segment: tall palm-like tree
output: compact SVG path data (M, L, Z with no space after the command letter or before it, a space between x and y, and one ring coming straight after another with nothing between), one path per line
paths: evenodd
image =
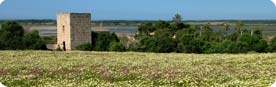
M238 30L238 33L239 31L241 36L243 33L242 29L245 24L240 21L236 22L236 30Z
M230 25L228 24L224 24L223 29L220 30L221 38L222 41L224 38L224 37L230 29Z
M205 37L209 42L211 40L212 32L213 31L211 27L210 23L206 24L203 26L203 28Z
M224 26L223 33L226 34L230 29L230 25L228 24L224 24Z
M178 12L173 18L173 22L177 23L181 23L182 21L182 17Z

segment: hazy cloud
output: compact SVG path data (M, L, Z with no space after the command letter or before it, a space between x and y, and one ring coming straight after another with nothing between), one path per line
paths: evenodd
M5 87L7 86L3 85L0 81L0 87ZM0 0L2 4L2 2L5 0Z
M276 7L276 0L271 0L274 4Z
M4 1L5 0L0 0L0 6Z

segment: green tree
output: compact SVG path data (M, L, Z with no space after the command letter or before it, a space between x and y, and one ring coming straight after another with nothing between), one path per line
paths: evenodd
M166 53L173 52L175 47L175 41L173 39L174 34L172 33L170 29L162 29L157 31L156 30L156 34L154 36L155 39L157 43L156 44L158 53L159 52Z
M240 36L238 32L235 32L231 34L226 36L226 40L235 41L237 41L239 39L239 35Z
M120 42L120 41L116 34L115 33L103 32L92 32L91 38L92 36L92 42L93 50L98 51L109 51L110 45L112 42Z
M268 50L269 45L268 44L266 40L259 40L259 42L255 44L254 49L256 52L267 52Z
M253 31L253 35L255 35L259 38L262 38L263 37L263 33L262 30L258 29L257 29Z
M223 33L224 35L228 33L226 32L230 30L230 25L228 24L224 24Z
M202 38L207 41L212 41L213 29L212 29L210 24L209 23L205 25L204 24L203 29L204 31L202 35Z
M211 47L205 48L207 49L203 52L206 53L223 53L225 48L223 47L223 43L219 42L209 42L210 46Z
M192 27L188 24L180 23L174 23L172 24L171 24L169 28L170 28L170 31L171 29L173 33L175 33L180 30L189 28Z
M230 29L230 25L228 24L224 24L224 25L223 29L220 29L220 32L221 40L224 40L226 35L227 35L227 33Z
M177 46L177 50L178 52L191 53L202 53L203 49L202 49L205 43L203 39L204 38L200 38L196 36L198 35L195 35L196 31L194 28L187 28L189 29L182 30L177 32L176 36Z
M162 29L167 28L171 25L167 22L162 20L159 20L159 21L155 23L155 25L158 29ZM151 32L153 32L152 30Z
M264 40L256 35L251 36L249 33L245 33L247 34L243 34L240 38L239 41L248 45L247 46L248 51L265 52L267 51L267 47L268 47L267 41Z
M233 51L235 53L246 53L250 51L252 51L249 44L245 42L237 41L235 44Z
M146 24L142 24L138 26L138 29L139 35L148 35L158 29L153 25L155 24L151 23L144 23Z
M126 51L126 50L125 46L121 43L117 42L113 42L110 44L109 51L114 51L121 52Z
M4 23L3 23L1 27L2 27L1 31L0 38L1 41L0 41L2 44L3 47L4 45L3 49L7 49L12 50L22 49L24 48L23 46L22 39L24 35L24 32L23 27L16 22L14 21L8 21Z
M181 23L182 21L182 16L181 15L177 13L173 18L173 22L177 23Z
M276 37L274 37L271 41L269 46L272 52L276 52Z
M245 26L244 22L243 24L242 21L238 21L237 23L236 21L236 30L241 34L239 35L243 35L243 29L242 31L243 26Z
M224 48L222 52L225 53L237 53L235 52L236 46L236 42L229 40L224 40L222 43L223 46L222 47Z
M139 49L137 50L144 52L151 52L166 53L173 52L176 46L175 42L172 37L174 36L171 34L169 29L163 29L156 31L156 34L152 37L144 37L144 38L140 40Z
M23 41L24 47L24 49L28 49L39 50L47 50L46 43L46 41L39 36L39 32L37 31L32 31L32 32L25 34L22 41Z
M0 45L1 45L0 49L5 50L27 50L25 49L32 50L47 50L46 43L46 41L39 36L39 32L37 31L33 31L29 33L24 33L24 30L22 26L16 22L14 21L8 21L3 24L2 25L2 29L0 31Z

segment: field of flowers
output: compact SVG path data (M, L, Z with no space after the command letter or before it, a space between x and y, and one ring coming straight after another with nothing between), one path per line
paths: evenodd
M272 84L276 79L276 53L262 54L187 54L182 54L172 53L168 54L146 53L127 52L123 53L109 52L82 52L78 51L66 52L36 51L0 51L0 82L9 87L27 87L31 86L56 87L64 87L66 86L71 87L80 86L78 87L113 86L118 87L122 86L126 87L130 86L139 87L161 86L170 87L178 86L183 87L209 87L213 86L218 87L234 87L238 86L243 87L266 87Z

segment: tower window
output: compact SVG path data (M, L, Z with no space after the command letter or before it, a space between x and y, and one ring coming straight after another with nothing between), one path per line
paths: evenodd
M62 29L63 33L65 30L65 26L63 24Z

